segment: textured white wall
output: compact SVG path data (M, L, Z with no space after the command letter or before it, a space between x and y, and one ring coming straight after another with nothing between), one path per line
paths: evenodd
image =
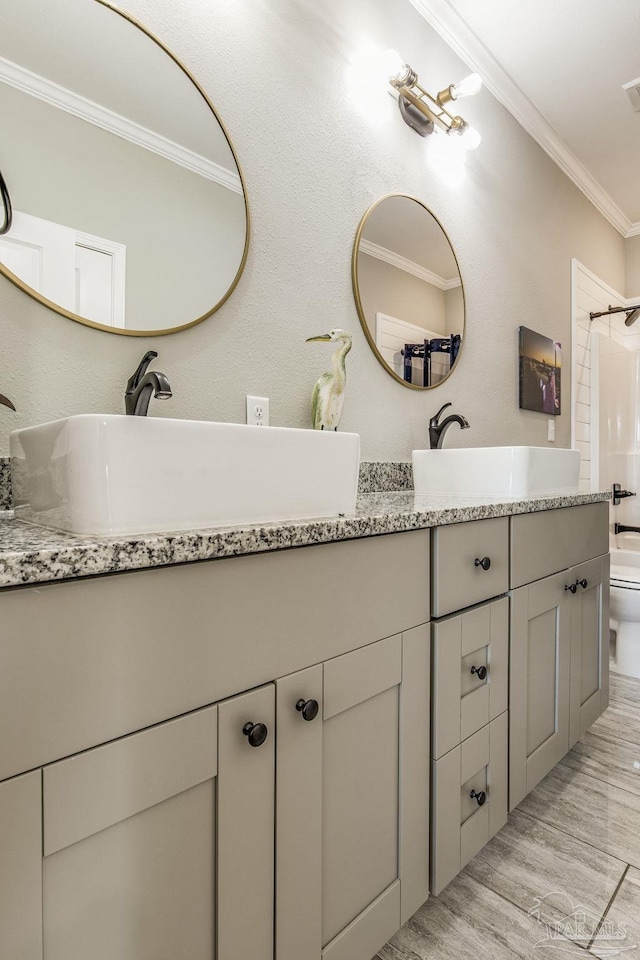
M626 298L636 298L640 296L640 235L629 238L625 241L626 261Z
M380 122L376 126L351 103L344 86L350 53L363 37L401 52L434 91L469 72L405 0L122 0L124 7L162 37L195 74L220 111L236 147L248 185L253 233L247 268L234 295L215 317L188 331L167 338L133 339L95 332L46 311L0 277L1 389L17 403L18 415L2 409L2 447L11 428L75 413L121 411L123 385L145 348L159 349L158 367L170 375L175 398L152 405L154 415L243 421L245 393L270 396L272 424L307 425L311 385L329 363L329 346L303 344L306 337L338 325L354 331L343 428L360 432L366 459L408 459L412 448L426 444L428 417L448 399L471 420L472 430L449 434L449 444L546 443L546 417L517 408L517 327L521 323L561 340L566 351L570 341L570 257L575 256L618 289L624 289L624 241L486 90L463 111L483 133L482 147L469 157L464 183L452 187L428 166L433 144L416 136L398 117L396 104L385 93L380 102ZM387 376L369 350L359 324L351 292L350 257L355 230L366 208L379 196L390 191L409 192L425 202L445 226L457 253L465 285L468 314L464 349L454 374L436 393L408 391ZM570 445L569 402L556 427L558 445Z

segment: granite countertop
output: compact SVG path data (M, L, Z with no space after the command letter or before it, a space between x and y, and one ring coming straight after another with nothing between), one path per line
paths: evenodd
M221 527L181 532L119 537L78 536L34 526L15 519L10 511L0 515L0 587L18 586L136 570L180 563L207 560L420 529L473 520L513 515L607 500L610 492L570 495L562 494L523 499L506 499L416 495L411 491L361 494L355 512L336 519L321 519L236 527Z

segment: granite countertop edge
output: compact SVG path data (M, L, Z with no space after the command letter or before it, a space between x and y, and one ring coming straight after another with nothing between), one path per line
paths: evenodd
M435 496L424 497L403 491L366 494L359 496L355 513L338 518L305 520L233 527L221 527L169 533L106 537L74 535L29 524L16 519L10 511L0 514L0 588L21 586L139 570L177 564L217 559L422 529L461 522L520 514L608 500L609 492L582 494L562 494L520 499L501 499Z

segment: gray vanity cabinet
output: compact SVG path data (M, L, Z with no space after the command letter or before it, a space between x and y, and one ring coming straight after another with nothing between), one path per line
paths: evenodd
M272 959L273 923L274 718L274 685L267 686L43 768L44 855L43 866L44 960L177 960L209 960L213 957ZM255 743L267 732L266 740L253 750L244 724L265 724L254 732Z
M602 502L512 517L511 522L511 555L510 566L511 596L509 809L513 809L559 760L604 710L608 703L608 503Z
M507 821L507 775L509 600L503 597L432 623L433 668L431 893L438 894Z
M433 623L432 628L433 662L433 693L432 756L435 761L508 709L509 599L504 597Z
M38 770L0 783L0 957L14 960L42 960L42 772Z
M575 594L570 591L569 607L571 622L571 662L569 747L573 746L604 711L609 703L609 629L608 606L610 575L608 554L569 569L568 580L576 586Z
M436 896L505 824L507 819L507 798L508 714L506 711L433 764L433 820L434 824L431 877L431 890Z
M276 951L276 960L369 960L428 897L429 830L429 631L426 625L370 645L277 681Z
M505 517L464 522L436 528L432 534L432 617L438 618L507 592L509 585L509 519Z
M571 627L566 608L570 595L564 588L571 582L565 573L552 576L515 590L511 598L510 715L509 809L515 807L533 787L551 770L567 751L569 746L569 697L571 646Z

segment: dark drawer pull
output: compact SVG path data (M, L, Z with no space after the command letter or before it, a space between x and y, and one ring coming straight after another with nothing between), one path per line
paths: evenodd
M487 667L483 665L477 668L474 666L471 667L471 674L477 675L478 679L482 681L486 680L487 674Z
M266 741L268 734L268 727L263 723L258 723L246 722L242 729L243 734L247 737L250 746L255 747L259 747Z
M569 591L573 594L575 595L577 591L577 583L566 585L565 585L564 589Z
M489 571L491 564L491 559L485 556L481 559L476 558L474 562L476 567L481 567L485 571Z
M470 794L470 798L476 800L479 806L483 806L486 801L486 791L481 791L477 792L473 789Z
M312 721L317 717L319 710L318 700L312 699L306 701L303 699L299 699L296 703L296 710L301 713L302 717L305 721Z
M587 580L583 578L583 579L577 581L578 585L580 586L584 589L586 589L588 585L588 581Z

